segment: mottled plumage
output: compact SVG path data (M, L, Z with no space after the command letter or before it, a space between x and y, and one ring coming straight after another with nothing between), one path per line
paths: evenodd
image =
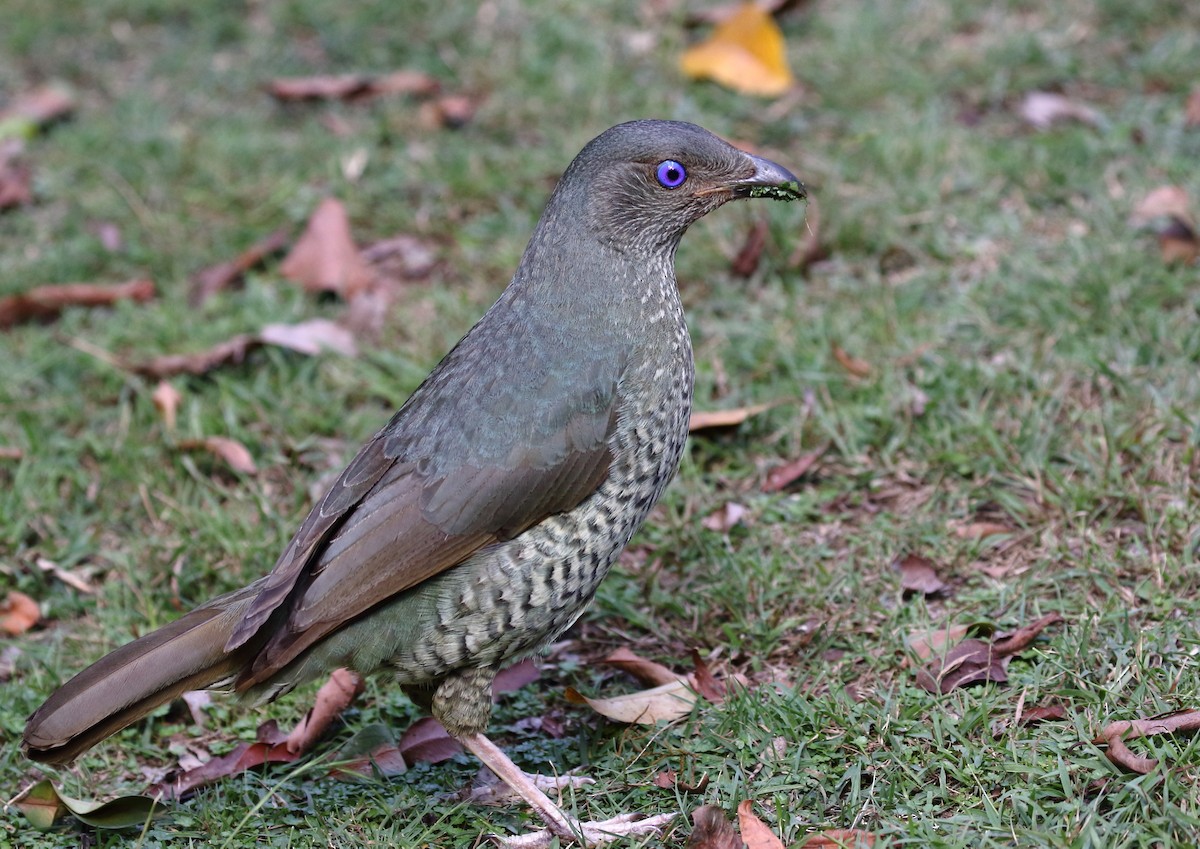
M24 748L35 759L63 763L182 690L224 682L250 698L272 697L340 665L367 673L390 667L401 685L429 694L434 714L463 742L487 729L491 679L503 663L544 646L578 619L617 556L647 515L677 469L687 434L693 383L692 351L673 271L674 252L687 226L722 203L766 186L795 197L803 191L785 169L732 148L699 127L675 122L642 121L615 126L585 147L559 181L509 287L374 438L365 445L299 528L270 574L105 657L62 687L28 720ZM657 170L668 162L687 178L670 188Z

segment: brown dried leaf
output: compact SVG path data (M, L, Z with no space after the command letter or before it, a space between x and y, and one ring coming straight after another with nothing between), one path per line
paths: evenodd
M762 492L769 493L782 491L808 473L830 446L826 443L816 449L771 470L768 474L761 488Z
M165 426L168 431L174 430L176 424L178 407L182 400L182 394L173 385L161 379L151 394L151 399L153 404L163 418Z
M133 363L128 365L129 370L146 377L162 379L180 374L202 375L222 365L241 363L250 351L262 344L257 336L248 334L240 334L205 351L188 354L174 354L164 355L142 363Z
M934 631L920 631L912 632L906 640L910 648L920 659L925 660L935 654L940 654L944 652L947 646L965 637L973 626L969 625L960 625Z
M1101 114L1093 108L1057 93L1038 91L1033 91L1025 95L1019 107L1019 113L1021 118L1036 129L1045 130L1057 123L1075 121L1094 127L1099 126L1103 121Z
M463 751L462 745L448 734L440 722L430 717L423 717L411 725L402 736L398 748L405 761L410 764L418 762L439 763L454 757Z
M701 523L704 528L720 533L727 533L734 527L741 523L748 512L748 508L741 504L730 501L721 508L704 518Z
M567 688L565 695L568 701L578 704L586 704L601 715L618 722L653 725L660 721L671 722L689 714L696 700L696 695L686 681L678 680L651 689L609 698L592 698L584 696L572 688Z
M189 295L189 303L193 306L199 306L216 293L231 286L240 280L245 273L260 264L267 258L284 249L290 237L289 228L284 227L275 231L251 246L233 259L208 267L197 272L192 276L192 283Z
M714 805L706 805L694 810L692 814L693 828L687 844L687 849L744 849L744 845L736 830L726 818L722 809Z
M263 343L285 348L310 356L314 356L325 350L329 350L351 358L357 356L358 351L354 336L349 330L334 322L323 318L317 318L295 324L271 324L263 327L258 336L259 340Z
M75 99L70 89L60 83L48 83L16 97L7 107L0 111L0 125L12 121L26 123L39 128L69 115L75 109Z
M0 156L0 211L29 203L33 201L32 186L32 173L29 167L5 157Z
M503 693L514 692L529 684L539 680L540 672L537 665L531 660L527 658L505 668L498 673L493 681L492 690L494 698Z
M288 750L285 743L268 744L263 742L247 743L243 742L226 756L212 759L198 767L184 771L173 778L165 780L152 788L152 792L162 793L164 797L179 799L199 787L268 763L286 763L294 761L300 756Z
M975 521L977 522L959 523L953 523L954 532L960 539L983 539L995 535L1015 533L1014 529L1004 524L991 521Z
M187 707L193 722L198 728L204 729L207 721L203 710L212 704L211 692L204 690L194 690L185 692L180 696Z
M97 590L88 580L77 573L62 567L45 557L38 557L35 562L37 567L46 573L51 575L65 584L84 594L94 594Z
M735 277L748 278L754 273L758 266L764 249L766 245L769 230L768 223L764 218L753 223L748 231L744 242L731 264L731 272Z
M783 843L760 818L753 813L753 802L748 799L738 804L738 818L742 839L747 849L784 849Z
M691 416L689 431L694 432L709 429L734 427L741 424L750 418L771 408L775 404L758 404L729 410L711 411L694 411Z
M1064 621L1062 615L1056 612L1052 612L1040 618L1035 622L1020 628L1010 634L997 634L994 643L995 651L999 654L1005 656L1016 654L1028 647L1045 628Z
M334 670L318 691L312 708L291 732L285 742L289 751L298 754L306 753L328 729L331 724L363 691L365 684L360 674L346 668L340 668Z
M1066 707L1061 703L1054 703L1044 706L1036 706L1022 713L1019 724L1026 725L1033 725L1043 722L1060 720L1066 718Z
M335 758L338 764L329 771L331 777L343 780L392 776L402 774L407 771L408 765L396 744L388 727L382 724L373 724L360 729L339 750Z
M901 572L901 585L903 592L917 592L927 596L943 592L947 589L947 585L939 579L934 563L930 559L914 554L909 554L893 562L893 567Z
M835 342L831 342L831 352L835 360L848 372L855 377L862 378L868 377L872 371L872 365L864 360L851 355Z
M1008 635L999 635L991 642L974 638L965 639L944 655L932 657L929 663L917 671L917 684L930 693L945 694L957 688L976 683L988 682L1005 683L1007 679L1006 667L1014 654L1028 647L1044 628L1062 621L1060 613L1050 613Z
M201 439L193 439L183 440L176 444L180 450L204 450L221 460L233 470L246 475L253 475L257 473L257 468L249 451L243 444L230 438L217 436L212 436Z
M875 843L875 834L857 829L832 829L810 835L803 845L804 849L870 849Z
M348 301L369 288L374 280L374 273L361 257L352 237L347 213L343 204L334 198L326 198L318 206L310 218L303 233L281 265L280 272L287 278L302 285L307 290L312 292L333 291Z
M606 665L613 666L633 676L643 683L655 686L665 685L687 680L685 676L680 675L661 664L641 657L627 648L618 648L604 658L599 662Z
M1156 759L1134 755L1125 745L1125 741L1142 737L1162 734L1193 733L1200 731L1200 710L1190 709L1171 712L1152 717L1128 721L1118 721L1106 725L1094 742L1107 744L1107 755L1114 764L1137 773L1146 774L1154 770L1159 765Z
M430 130L443 129L460 129L471 121L478 107L478 101L464 94L442 96L422 104L418 112L418 118L422 126Z
M0 445L0 460L19 460L23 458L23 451L20 447Z
M1190 225L1193 219L1189 195L1184 188L1174 185L1165 185L1156 188L1148 193L1135 207L1130 219L1130 225L1136 228L1148 227L1153 228L1166 220L1176 219Z
M386 94L428 95L436 92L439 86L438 81L424 72L403 70L379 76L358 74L330 75L274 79L265 86L269 94L281 101L332 99L354 101Z
M40 610L36 601L29 596L13 589L0 606L0 632L9 636L16 636L27 631L40 620Z
M155 296L155 287L152 281L143 278L119 284L87 284L83 283L40 286L15 295L0 297L0 330L9 328L19 323L34 321L48 321L58 316L66 308L76 306L91 307L108 306L121 300L147 301Z
M360 253L364 260L374 267L379 277L392 279L417 280L427 277L436 265L437 257L435 247L427 241L416 236L405 234L401 234L376 242L362 249Z
M727 694L727 688L724 682L716 678L709 666L697 650L693 649L692 658L695 669L691 682L697 693L709 701L715 703L721 703Z

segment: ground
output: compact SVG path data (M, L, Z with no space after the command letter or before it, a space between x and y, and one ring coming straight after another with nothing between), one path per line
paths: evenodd
M0 214L0 297L43 283L155 280L159 296L0 332L0 587L34 597L45 621L13 639L0 723L10 742L53 686L105 651L267 570L311 501L310 490L376 429L506 284L553 181L584 142L616 121L649 116L691 120L790 167L809 185L813 205L735 204L696 225L683 242L677 268L695 342L699 409L773 404L738 427L695 435L679 476L584 620L550 656L540 680L501 700L492 730L522 766L551 772L580 767L600 783L565 803L597 820L625 811L682 813L667 835L626 845L684 846L694 808L715 803L730 815L744 798L790 846L828 827L873 832L877 846L1162 846L1195 844L1198 747L1191 737L1155 736L1129 745L1161 762L1145 777L1118 770L1095 739L1106 723L1199 706L1200 522L1200 274L1194 262L1166 263L1154 234L1129 220L1147 193L1174 184L1200 198L1200 131L1185 118L1200 53L1200 13L1192 2L809 2L779 15L798 89L771 101L684 79L677 57L708 28L688 25L701 4L672 2L246 3L104 0L80 5L14 0L0 29L0 98L59 80L76 93L75 114L26 141L35 202ZM405 727L418 712L381 677L312 759L223 780L139 831L97 832L68 823L38 834L11 808L0 825L0 846L205 846L219 833L227 846L458 846L531 825L520 805L488 809L454 800L478 769L468 757L357 785L329 779L318 757L373 721ZM338 298L313 296L282 278L275 258L197 308L188 304L189 277L285 224L296 232L323 196L342 199L361 244L409 233L433 248L436 266L404 287L357 357L257 349L242 364L172 381L183 397L174 434L151 402L154 383L120 364L205 348L266 324L342 315ZM260 711L240 712L218 698L202 733L182 711L156 716L53 775L74 795L102 798L137 791L193 737L220 754L271 716L290 725L312 700L306 690ZM622 646L685 671L697 649L721 676L749 683L670 726L618 726L563 700L565 686L604 695L639 685L593 661ZM932 694L917 686L911 634L979 622L1007 632L1055 611L1063 616L1010 663L1007 680ZM401 69L423 70L478 107L461 128L438 127L418 96L385 96L359 103L277 104L262 88L273 77ZM1097 111L1094 120L1034 128L1020 113L1031 91L1055 92ZM228 436L249 448L259 473L240 476L181 440ZM895 561L909 553L930 559L945 591L905 593ZM5 800L44 775L8 744L0 752ZM809 472L778 493L761 490L777 465L820 451ZM746 277L730 264L758 221L768 228L760 262ZM95 585L88 595L38 566L48 560ZM746 509L732 529L706 519L732 502ZM1057 703L1063 718L1029 725L1017 717ZM532 729L529 717L550 717L562 736Z

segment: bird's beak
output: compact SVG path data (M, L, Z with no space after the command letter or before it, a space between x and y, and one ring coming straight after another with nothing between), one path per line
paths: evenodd
M769 160L746 153L746 157L754 166L754 173L748 178L732 182L726 185L736 198L767 198L786 201L805 199L808 195L805 187L795 175L785 168Z

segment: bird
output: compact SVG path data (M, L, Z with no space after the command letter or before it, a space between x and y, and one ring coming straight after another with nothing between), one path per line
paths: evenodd
M582 616L611 566L649 513L678 469L688 432L695 376L692 349L674 270L675 251L689 225L729 201L742 198L803 199L807 190L788 169L741 150L697 125L677 121L639 120L615 125L586 144L558 181L510 282L496 301L351 461L307 515L269 573L239 590L225 594L103 657L57 689L28 719L21 744L30 760L61 765L189 689L226 688L252 703L269 700L341 666L366 674L391 671L400 687L519 795L561 841L591 845L637 829L637 822L583 823L565 813L487 737L493 679L500 667L545 648Z

